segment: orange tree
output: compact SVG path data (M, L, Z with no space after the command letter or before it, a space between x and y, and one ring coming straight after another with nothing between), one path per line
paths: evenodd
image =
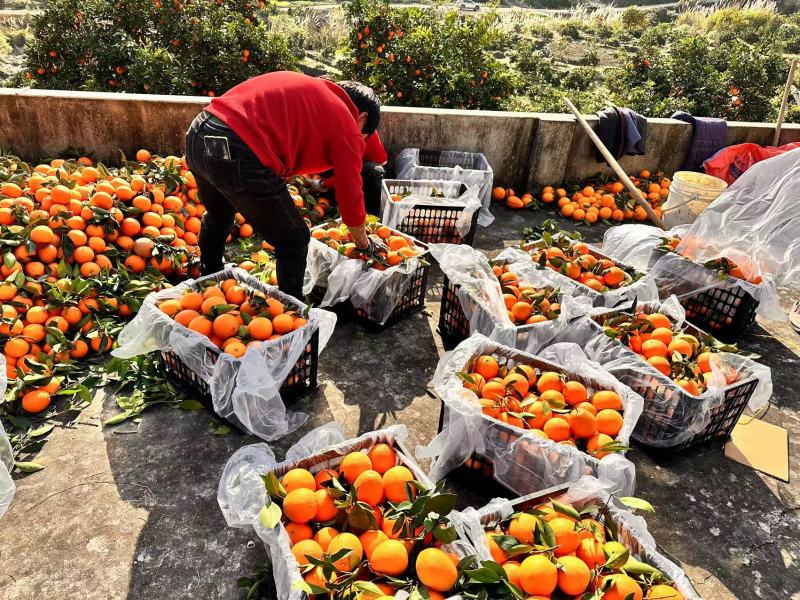
M343 76L369 84L380 94L385 104L474 109L498 109L513 88L511 71L493 55L507 44L507 37L498 27L498 15L492 11L473 17L462 17L454 10L441 14L440 8L394 8L383 2L377 3L364 0L352 0L343 6L350 23L350 30L346 39L346 57L342 64Z
M33 40L27 50L26 69L17 84L27 79L31 87L157 93L218 95L239 82L264 72L295 68L296 62L282 37L269 31L263 2L242 0L52 0L32 22Z

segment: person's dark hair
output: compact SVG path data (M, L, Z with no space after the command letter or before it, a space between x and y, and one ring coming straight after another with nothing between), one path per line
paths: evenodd
M372 88L355 81L339 81L337 83L348 95L360 113L367 113L367 119L363 133L370 135L377 129L380 121L380 115L381 103L378 97Z

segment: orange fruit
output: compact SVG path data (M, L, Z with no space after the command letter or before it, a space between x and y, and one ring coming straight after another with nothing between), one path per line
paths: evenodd
M377 506L383 502L384 498L383 480L381 474L374 470L370 469L362 472L356 479L354 483L354 487L356 491L356 496L358 500L366 503L373 507Z
M218 316L214 319L212 329L214 334L222 339L226 339L235 336L238 331L239 325L238 319L233 315L229 313L225 313Z
M317 513L317 500L314 492L305 488L297 488L287 494L283 501L283 512L289 520L299 523L307 523L314 519Z
M322 484L327 481L338 476L337 472L331 469L324 469L315 474L315 481L317 489L323 488Z
M43 245L52 244L55 239L55 236L51 228L45 225L38 225L31 229L29 235L29 239L37 245Z
M407 483L414 480L413 474L407 467L401 466L394 466L386 471L383 476L383 483L386 499L392 502L400 502L413 499L416 495L415 488ZM411 498L409 495L408 487L411 487Z
M328 547L328 554L332 555L344 549L350 550L350 553L335 563L336 568L342 571L351 571L360 563L363 558L363 549L359 540L356 536L350 533L341 533L334 538L330 543Z
M576 527L576 523L573 520L560 515L549 522L555 536L557 547L555 550L555 556L563 556L574 552L577 548L580 542L579 532Z
M623 416L617 411L612 409L604 409L599 411L596 417L597 431L612 437L616 437L624 424Z
M576 551L576 556L586 564L590 569L594 569L598 566L605 565L606 559L603 549L603 544L595 538L581 540Z
M671 364L667 358L660 356L654 356L645 361L666 376L671 376L672 368Z
M287 492L287 493L300 488L304 488L314 491L316 488L316 483L313 475L308 470L300 468L290 469L282 478L281 483Z
M623 404L621 398L616 392L608 390L603 390L595 393L592 397L591 401L594 407L599 410L610 408L610 409L623 410Z
M255 340L268 340L273 334L273 324L267 317L256 317L251 320L247 327L251 337Z
M406 546L402 541L388 539L377 544L372 550L369 560L372 571L378 574L396 577L402 575L408 567L409 558Z
M328 489L325 488L314 491L317 505L317 511L315 515L314 520L321 523L331 521L336 518L339 511L334 502L334 500Z
M202 305L203 299L202 295L197 292L188 292L181 297L180 302L183 309L189 309L199 311Z
M634 579L627 575L621 574L606 575L603 579L602 587L605 587L607 580L611 582L609 586L605 591L603 596L603 600L643 600L643 593L640 586Z
M671 328L660 327L653 330L651 334L651 339L655 339L660 341L668 346L672 341L673 337L673 333Z
M223 298L216 296L211 296L203 300L201 307L201 312L206 315L210 315L213 307L219 305L226 303Z
M204 316L199 316L192 319L189 323L188 328L204 335L209 336L212 334L212 323L209 319Z
M51 397L49 393L42 389L36 389L28 392L23 396L21 404L23 409L28 413L35 414L42 412L51 404Z
M557 586L558 572L556 565L552 563L546 555L540 554L527 557L521 564L519 571L519 577L522 589L526 593L530 595L549 597Z
M159 305L159 309L166 314L173 317L180 311L181 307L180 301L176 299L166 299Z
M654 339L648 339L642 343L642 350L641 354L648 359L655 356L666 357L668 353L668 347L661 341Z
M373 550L381 543L389 539L387 535L382 530L368 530L359 536L359 541L361 542L364 553L368 560L371 560Z
M645 315L646 320L649 322L654 329L659 328L672 328L672 324L668 317L662 314L658 313L652 313L654 314Z
M562 379L560 374L555 372L543 372L538 379L536 387L540 393L550 390L561 392L563 385Z
M313 535L313 539L320 545L324 552L327 552L331 541L341 532L332 527L324 527L317 532L317 533Z
M293 545L301 541L313 539L313 529L307 524L303 524L290 522L285 524L285 528Z
M563 592L571 596L577 596L583 593L588 588L592 575L588 566L579 558L572 556L562 556L557 560L558 566L557 586Z
M351 452L344 457L339 466L339 470L347 483L353 484L361 473L372 469L372 464L367 454L360 452Z
M564 441L570 438L570 425L567 420L559 417L555 417L550 419L544 424L543 431L549 438L555 441Z
M690 343L684 339L679 338L672 340L668 347L668 355L671 356L675 351L682 355L689 358L693 355L694 349Z
M509 522L508 533L522 543L527 544L532 544L534 540L534 533L537 523L536 517L527 513L521 513Z
M584 410L573 410L569 415L569 426L572 436L576 438L589 438L593 436L597 433L599 426L597 419L591 412Z
M499 371L499 366L495 357L484 355L477 358L473 367L473 371L483 377L487 382L498 375Z
M575 381L566 381L563 385L562 393L567 402L571 405L574 406L587 400L588 396L586 388L582 383Z
M645 596L645 600L683 600L683 595L672 586L661 584L657 584L650 588ZM635 597L635 590L634 595Z
M454 586L458 577L456 566L446 553L436 548L425 548L417 557L415 564L416 575L423 584L432 590L440 592L449 592Z
M507 560L506 553L502 549L497 543L494 538L500 534L487 534L486 539L487 543L489 547L491 556L493 560L499 564L504 564Z
M382 475L391 468L395 466L397 462L397 457L395 451L387 444L382 443L375 446L368 452L368 456L370 459L373 470Z
M599 433L587 441L587 451L597 458L601 459L610 453L601 449L614 442L612 438L605 434Z
M294 321L291 315L284 313L275 316L272 321L273 331L278 334L283 334L291 332L294 328Z
M310 539L306 539L298 542L292 546L291 551L300 566L306 565L310 562L308 558L310 556L319 560L322 557L323 551L318 543Z

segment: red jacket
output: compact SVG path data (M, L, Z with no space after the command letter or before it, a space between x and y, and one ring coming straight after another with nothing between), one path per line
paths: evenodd
M366 139L366 146L363 158L363 163L377 163L383 166L388 160L388 155L376 131ZM331 176L325 179L323 183L324 187L332 189L336 187L336 173L334 172Z
M337 201L343 221L350 226L363 225L366 216L364 205L361 177L362 161L366 146L358 125L358 111L344 90L333 82L293 72L273 72L253 78L234 87L223 95L213 99L206 110L222 120L244 141L264 165L281 177L334 170L337 175Z

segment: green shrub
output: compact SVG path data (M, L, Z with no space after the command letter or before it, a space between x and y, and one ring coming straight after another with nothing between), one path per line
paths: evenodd
M33 87L181 94L219 94L240 82L263 72L295 68L296 62L283 37L268 30L266 13L250 0L228 0L218 3L202 0L186 0L182 5L176 0L145 2L139 0L51 0L44 11L32 20L33 39L26 51L27 76Z
M499 16L491 11L462 20L456 10L441 14L437 8L393 8L385 3L377 3L366 0L352 0L345 4L346 13L352 24L347 40L346 56L342 64L343 77L360 81L374 88L386 104L439 107L485 109L499 108L512 89L513 83L511 71L493 55L505 50L506 38L497 26Z

